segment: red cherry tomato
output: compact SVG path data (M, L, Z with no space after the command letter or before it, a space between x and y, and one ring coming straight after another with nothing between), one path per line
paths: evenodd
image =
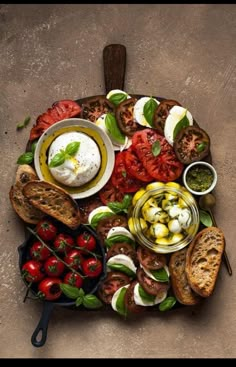
M60 288L60 284L63 282L58 278L45 278L39 283L38 288L39 291L38 294L39 297L49 301L58 299L61 296L62 292Z
M69 252L64 259L64 261L74 269L77 270L83 261L83 257L81 253L81 251L74 249Z
M74 240L72 236L71 236L67 234L61 233L56 236L56 237L53 244L57 252L62 253L66 253L72 248L74 244Z
M96 241L95 237L91 234L89 232L85 231L79 235L78 236L76 240L78 246L82 248L84 248L90 251L93 251L95 249L96 245Z
M81 288L83 283L83 279L80 275L73 272L69 272L65 275L64 279L64 283L66 284L70 284L68 285L74 286L78 288Z
M51 254L47 247L46 247L39 241L35 241L37 242L34 242L30 249L30 255L32 259L40 261L45 261L50 255Z
M102 264L100 260L92 257L87 259L82 263L82 269L85 275L86 275L91 278L92 278L96 277L100 275L102 271Z
M38 282L44 278L44 274L41 270L42 268L42 264L39 262L35 260L29 260L23 265L22 270L22 275L24 279L28 282Z
M56 226L49 220L45 219L43 219L39 221L36 226L36 231L40 238L45 241L49 241L54 240L56 236L57 230Z
M46 272L48 276L55 277L56 277L60 276L63 272L65 268L65 265L58 259L54 256L50 256L46 261L44 265L45 272Z

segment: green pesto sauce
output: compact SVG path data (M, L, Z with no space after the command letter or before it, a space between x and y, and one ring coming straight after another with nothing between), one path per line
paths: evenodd
M208 189L211 185L213 181L213 174L211 170L207 167L200 165L198 166L196 165L189 170L187 174L186 181L189 187L193 190L198 192L202 192Z

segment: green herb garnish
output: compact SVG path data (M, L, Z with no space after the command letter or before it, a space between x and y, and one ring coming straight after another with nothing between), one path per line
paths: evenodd
M56 167L62 165L65 161L67 159L74 156L77 152L80 146L80 142L71 142L66 146L65 150L61 149L60 152L55 155L52 159L49 165L50 168Z

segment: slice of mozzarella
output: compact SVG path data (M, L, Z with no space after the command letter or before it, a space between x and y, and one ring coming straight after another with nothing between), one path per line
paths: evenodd
M113 213L113 211L107 206L101 206L97 208L96 208L92 211L91 212L88 217L88 223L91 224L92 218L97 214L109 212Z
M134 108L134 118L138 124L142 125L140 126L152 127L148 122L145 117L144 114L144 105L152 98L150 97L142 97L135 103ZM157 103L158 106L160 103L159 101L154 98L153 98Z
M115 235L121 235L125 236L129 238L135 242L135 238L134 237L126 228L122 227L118 227L120 226L116 227L112 227L109 231L107 235L107 238L109 238Z
M126 285L118 289L114 294L112 298L111 305L114 311L119 312L118 308L117 307L117 302L120 295L123 289L127 289L129 287L129 283L128 285ZM122 301L121 299L121 302L124 302L124 297ZM124 292L124 294L123 297L125 294ZM124 307L125 309L125 306Z
M193 126L193 118L190 112L188 111L186 112L186 109L180 106L173 106L170 110L167 118L165 122L164 131L164 135L166 139L170 145L173 145L174 141L174 131L176 126L180 120L182 120L186 113L186 115L186 116L189 122L189 126Z
M110 258L107 262L107 265L109 269L109 265L118 264L126 266L129 269L134 273L136 273L137 268L132 260L129 256L123 254L119 254Z
M142 267L147 276L152 279L156 281L158 281L150 271L146 268L141 265L143 264L140 264L140 267ZM168 276L169 277L170 275L169 270L167 265L165 265L164 268L165 269Z
M160 290L157 295L153 297L153 301L145 299L143 299L140 295L139 289L140 285L141 284L137 283L134 288L134 301L137 305L144 306L153 306L162 302L167 296L167 290Z

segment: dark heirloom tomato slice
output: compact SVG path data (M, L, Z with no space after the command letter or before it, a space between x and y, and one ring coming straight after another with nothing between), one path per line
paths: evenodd
M169 144L165 138L153 130L149 129L143 129L145 130L135 133L132 139L132 146L146 170L152 177L159 181L167 182L174 181L179 178L183 170L183 165L177 158L174 151L173 147ZM153 146L158 141L161 149L159 154L155 157Z
M104 241L107 237L107 235L110 229L113 227L121 226L122 227L127 227L128 224L127 219L127 218L121 215L117 215L115 214L108 217L106 217L100 220L96 229L96 231L98 234L100 238L100 239Z
M125 156L125 165L128 172L131 176L143 182L149 182L153 180L153 177L149 175L146 169L138 157L135 151L134 151L131 146L129 149L124 152Z
M165 282L159 282L152 279L146 274L142 268L139 268L137 271L137 277L139 282L142 287L148 294L153 295L157 295L159 291L163 291L168 289L169 287L169 283Z
M130 137L132 137L135 132L141 128L141 126L135 122L133 112L134 106L137 101L137 99L133 98L129 98L118 105L116 109L116 119L121 131L126 135Z
M167 116L168 117L170 109L174 106L180 106L182 105L178 102L174 100L171 100L167 99L165 100L164 100L159 104L154 113L153 120L153 125L157 130L160 134L164 135L164 127Z
M96 122L97 119L103 114L107 113L111 113L115 111L115 106L107 99L103 96L95 96L97 97L92 97L87 99L85 103L82 104L82 118L89 120L92 122Z
M125 300L125 305L128 311L134 313L138 313L142 312L146 310L146 307L142 306L136 304L134 300L134 288L137 283L138 283L137 281L133 281L127 289L124 300Z
M141 246L139 246L137 250L137 256L139 261L144 268L151 270L157 270L161 268L163 268L164 265L166 265L166 258L164 255L156 253L148 249Z
M126 168L125 161L125 152L124 151L118 153L115 158L115 164L113 172L111 178L112 184L119 190L124 193L133 193L143 186L143 182L134 178L130 176Z
M100 286L98 290L98 295L101 300L106 304L110 304L113 296L116 291L120 288L130 283L130 280L128 276L123 273L119 272L111 272L113 271L109 272L106 278Z
M130 257L137 266L137 256L136 252L133 247L133 246L128 243L124 242L119 242L121 243L116 243L111 246L107 253L107 260L112 257L117 255L120 254L126 255Z
M122 192L113 185L111 179L107 182L107 183L99 192L99 196L103 204L106 205L110 202L114 202L114 201L118 202L122 202L122 201L124 197L124 193Z
M208 135L204 130L199 127L195 126L189 126L182 129L176 137L174 141L174 148L176 155L180 161L184 164L189 164L193 162L201 160L206 157L209 153L210 147L210 139Z
M89 198L77 200L80 212L80 219L82 224L87 224L88 222L88 217L91 212L95 209L103 204L99 197L96 195L90 197Z

